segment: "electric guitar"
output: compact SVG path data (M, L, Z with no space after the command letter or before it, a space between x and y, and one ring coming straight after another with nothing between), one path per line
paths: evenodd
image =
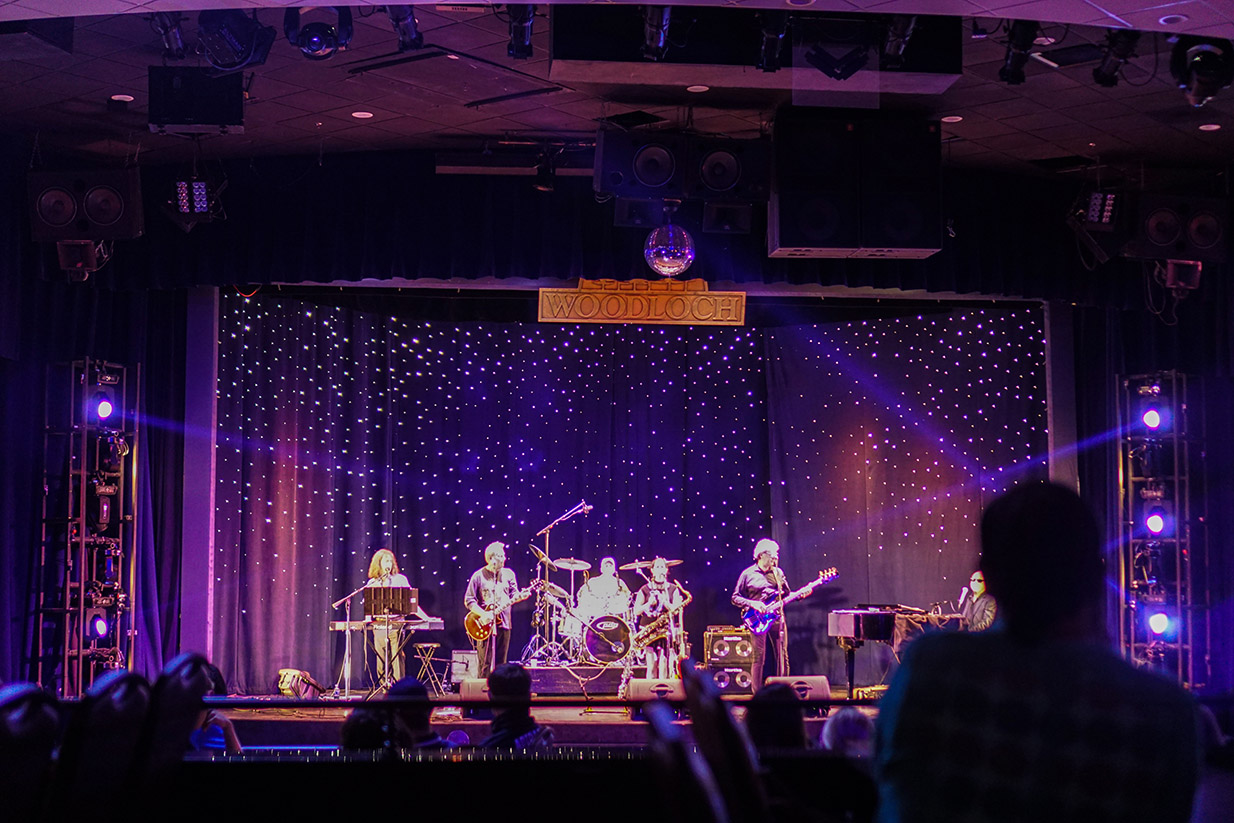
M819 586L834 579L838 576L838 571L835 566L820 572L817 579L781 599L769 604L764 612L749 606L742 611L742 619L745 626L754 634L763 634L767 632L783 611L783 607L789 603L808 596Z
M467 633L474 641L479 642L485 641L491 637L498 613L502 611L509 606L525 600L542 587L543 581L535 579L525 588L516 592L511 596L507 597L503 594L499 594L494 602L488 605L483 618L469 610L465 616L464 623Z

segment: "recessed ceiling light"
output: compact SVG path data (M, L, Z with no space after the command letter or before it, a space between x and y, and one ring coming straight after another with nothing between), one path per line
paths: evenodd
M1209 132L1220 130L1223 127L1219 124L1215 123L1208 123L1198 126L1199 130Z
M816 0L786 0L787 5L798 7L803 7L812 5Z
M709 91L710 87L706 85L691 85L686 87L686 91L693 93L701 93Z
M1185 14L1171 14L1160 17L1158 21L1160 25L1169 26L1179 25L1188 22L1189 16Z
M949 115L941 118L941 121L945 123L956 123L960 122L964 119L963 116L957 115Z
M135 100L134 96L127 94L112 94L109 99L114 101L127 103L132 102Z
M374 113L367 111L354 111L350 114L353 118L362 119L369 119L374 117Z
M448 59L454 60L458 60L460 59L458 55L456 54L450 53L446 55Z
M1055 37L1044 34L1039 34L1034 40L1034 44L1040 46L1047 46L1054 45L1057 41Z

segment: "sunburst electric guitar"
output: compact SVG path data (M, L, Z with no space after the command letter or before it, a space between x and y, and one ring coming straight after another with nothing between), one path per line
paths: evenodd
M751 607L746 608L742 614L743 623L753 634L763 634L767 632L783 611L783 607L789 603L808 596L819 586L834 579L839 575L836 566L819 572L818 578L812 581L807 585L772 603L767 604L766 610L760 611Z
M483 618L469 610L465 616L464 623L468 635L476 642L483 642L491 637L496 622L496 618L499 613L509 606L527 599L542 586L542 581L538 579L532 581L530 585L508 597L503 594L499 594L494 602L488 604Z

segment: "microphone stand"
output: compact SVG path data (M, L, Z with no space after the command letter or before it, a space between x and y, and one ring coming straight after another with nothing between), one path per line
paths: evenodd
M367 587L366 583L330 605L333 610L344 604L347 604L347 610L344 616L346 625L345 632L345 650L342 668L334 689L334 697L339 697L339 681L344 683L343 699L350 699L350 676L352 652L350 609L350 601Z
M544 536L543 554L538 565L543 565L543 580L547 584L550 564L552 564L550 549L550 533L553 528L579 514L588 514L593 509L584 500L560 516L536 533L535 537ZM537 635L540 639L540 648L557 648L556 623L551 619L548 612L544 610L545 621L537 630ZM537 593L536 610L546 609L545 594L547 590L547 585L539 587ZM573 588L573 574L571 574L571 585ZM537 577L541 574L538 568Z

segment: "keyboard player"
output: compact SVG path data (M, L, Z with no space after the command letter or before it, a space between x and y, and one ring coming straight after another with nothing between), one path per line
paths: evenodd
M377 663L377 682L383 684L396 682L403 678L405 665L402 638L402 626L384 624L379 620L375 620L372 629L372 637ZM398 565L394 555L390 550L383 548L375 552L370 563L366 588L411 588L407 577L399 572ZM387 668L387 659L393 657L392 665Z

